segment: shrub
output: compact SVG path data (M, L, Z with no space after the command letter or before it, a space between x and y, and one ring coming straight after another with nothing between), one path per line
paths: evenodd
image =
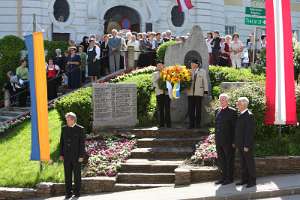
M300 43L296 41L294 44L294 55L295 71L295 80L298 80L299 77L298 77L300 74Z
M218 97L218 94L220 94L221 90L219 86L223 82L257 82L262 81L266 78L262 75L256 75L252 73L250 69L237 69L228 67L210 66L209 69L209 74L211 83L213 90L212 95L213 93L213 97Z
M167 48L176 44L177 44L177 42L172 40L167 42L166 42L161 45L160 46L157 50L156 55L157 53L157 59L161 61L164 61L165 55Z
M50 57L55 57L56 53L55 52L56 49L61 49L62 51L62 53L66 50L68 49L68 43L64 41L46 41L48 40L44 41L44 47L46 51L47 49L47 53L48 51L46 58L47 56L47 60Z
M92 129L91 123L92 121L92 89L93 88L89 87L87 88L83 88L60 99L55 102L55 107L57 110L60 116L62 123L65 123L65 114L69 112L73 112L77 115L78 119L78 123L86 128L88 134Z
M240 97L246 97L250 100L249 109L254 115L256 120L256 127L257 135L261 134L261 135L269 133L271 133L274 131L274 127L270 126L265 126L264 124L264 120L266 108L265 101L265 88L263 84L256 83L247 85L235 90L233 90L228 93L231 98L229 103L235 107L235 103L238 99Z
M9 70L15 72L16 68L19 66L19 62L21 57L20 51L25 49L25 45L24 41L20 38L15 36L9 35L0 39L0 100L2 96L3 98L2 90L4 82L6 79L6 74Z

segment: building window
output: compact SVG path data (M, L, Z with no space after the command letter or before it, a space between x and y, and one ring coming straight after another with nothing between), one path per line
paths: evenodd
M227 35L231 35L236 32L236 26L232 26L226 25L225 28L225 34Z
M55 19L59 22L66 22L68 20L70 13L70 7L68 2L66 1L68 0L56 0L53 7L54 11L54 15Z
M184 23L185 19L185 15L184 12L179 12L179 8L178 6L174 6L171 11L171 16L172 24L176 27L181 27Z

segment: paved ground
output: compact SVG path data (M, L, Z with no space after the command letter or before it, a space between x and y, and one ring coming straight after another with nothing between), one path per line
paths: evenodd
M300 200L300 195L296 195L294 196L280 197L274 198L262 199L258 199L261 200Z
M177 188L170 187L141 190L121 192L117 192L113 193L83 196L79 199L86 200L94 200L98 199L103 200L155 200L191 200L214 199L214 197L220 197L220 199L236 199L240 200L247 199L253 199L253 193L264 195L268 194L268 196L276 194L276 196L283 196L288 190L290 195L297 190L299 193L300 185L300 174L298 175L277 176L262 178L258 179L258 183L257 187L247 189L241 186L237 187L233 184L225 186L217 186L212 182L205 183L195 184L185 187L175 187ZM283 200L300 200L299 196L289 198L283 198ZM54 197L47 200L59 200L63 199L63 197ZM280 198L270 199L268 200L280 200ZM265 196L259 196L260 198L267 197ZM285 193L280 192L285 190Z

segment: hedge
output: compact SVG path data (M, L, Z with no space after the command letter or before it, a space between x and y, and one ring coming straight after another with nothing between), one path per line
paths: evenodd
M157 59L160 61L164 61L166 51L169 46L173 46L173 45L177 44L177 42L172 40L167 42L166 42L159 46L159 48L158 48L156 53L157 55Z
M90 87L86 87L88 88L83 88L76 91L60 99L55 102L55 107L58 112L60 116L60 118L63 124L65 124L65 114L69 112L73 112L78 115L77 116L78 123L86 128L88 134L92 129L92 88Z
M47 58L51 57L55 57L56 55L55 50L57 49L61 49L62 53L68 49L68 43L64 41L46 41L48 40L44 41L44 47L46 51L47 49L48 55L47 53Z
M244 68L240 69L236 69L231 67L209 66L209 74L212 87L212 95L214 98L218 97L221 92L220 84L223 82L261 82L265 80L265 76L263 75L257 75L252 73L250 69L246 69Z
M16 68L18 67L20 63L19 63L21 55L20 52L25 49L25 44L23 40L18 37L10 35L9 35L0 39L0 100L3 99L3 95L2 91L3 85L7 78L6 77L6 72L11 71L15 72Z

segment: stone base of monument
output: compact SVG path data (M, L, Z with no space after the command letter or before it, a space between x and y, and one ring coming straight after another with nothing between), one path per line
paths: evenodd
M188 127L189 123L188 104L188 97L186 94L182 93L180 98L171 101L171 118L173 126L177 127L181 127L183 128ZM203 97L202 100L202 111L201 122L200 126L203 127L208 127L212 120L210 115L212 107L210 105L210 101L209 97Z

